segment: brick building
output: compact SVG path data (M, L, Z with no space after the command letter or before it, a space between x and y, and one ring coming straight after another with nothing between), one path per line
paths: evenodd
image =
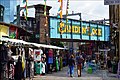
M51 8L50 6L46 6L46 11L47 15L45 17L44 14L44 5L40 4L36 5L33 5L33 6L35 9L35 18L31 17L30 18L29 16L27 21L23 18L25 17L21 17L20 22L21 27L25 28L27 30L32 33L33 33L31 40L33 42L40 43L44 43L48 44L50 42L49 33L48 21L49 11Z

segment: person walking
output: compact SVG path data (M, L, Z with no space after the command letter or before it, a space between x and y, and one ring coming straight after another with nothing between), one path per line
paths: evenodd
M108 57L107 63L107 67L109 72L112 72L112 65L110 57Z
M81 50L80 49L76 56L77 69L78 78L79 77L81 77L81 73L82 65L84 59L81 54Z
M74 57L72 54L69 59L69 69L70 77L73 77L74 71L75 62Z
M18 60L16 63L15 68L15 80L22 80L22 59L19 55Z

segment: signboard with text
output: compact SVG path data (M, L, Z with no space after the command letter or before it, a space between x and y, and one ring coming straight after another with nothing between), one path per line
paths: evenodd
M110 30L108 25L104 25L92 23L84 21L72 20L73 19L68 20L67 24L65 19L62 19L61 27L60 24L60 19L55 17L50 17L49 22L50 22L49 27L50 25L50 38L55 38L59 39L60 37L60 33L62 33L62 39L74 39L89 40L94 40L99 41L97 40L102 41L109 41L109 36ZM59 29L62 28L62 30Z
M120 0L104 0L104 5L119 5L120 4Z

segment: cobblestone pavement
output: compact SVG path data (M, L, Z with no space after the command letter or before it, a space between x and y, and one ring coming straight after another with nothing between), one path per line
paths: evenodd
M69 75L67 73L68 67L64 67L62 71L54 72L51 73L53 74L47 74L44 76L42 76L38 75L33 78L33 80L116 80L120 80L120 78L118 79L116 76L116 74L112 74L108 73L104 70L99 70L91 74L89 74L85 71L83 69L82 73L82 77L77 77L77 70L75 69L74 77L69 77ZM28 78L27 80L29 80Z

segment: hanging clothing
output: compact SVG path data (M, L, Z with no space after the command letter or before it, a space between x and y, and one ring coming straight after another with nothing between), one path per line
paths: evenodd
M18 62L16 62L15 69L15 80L21 80L22 78L22 60L20 56L18 59Z
M4 46L1 46L0 55L0 61L3 62L7 62L8 60L8 54L6 46L2 45Z

